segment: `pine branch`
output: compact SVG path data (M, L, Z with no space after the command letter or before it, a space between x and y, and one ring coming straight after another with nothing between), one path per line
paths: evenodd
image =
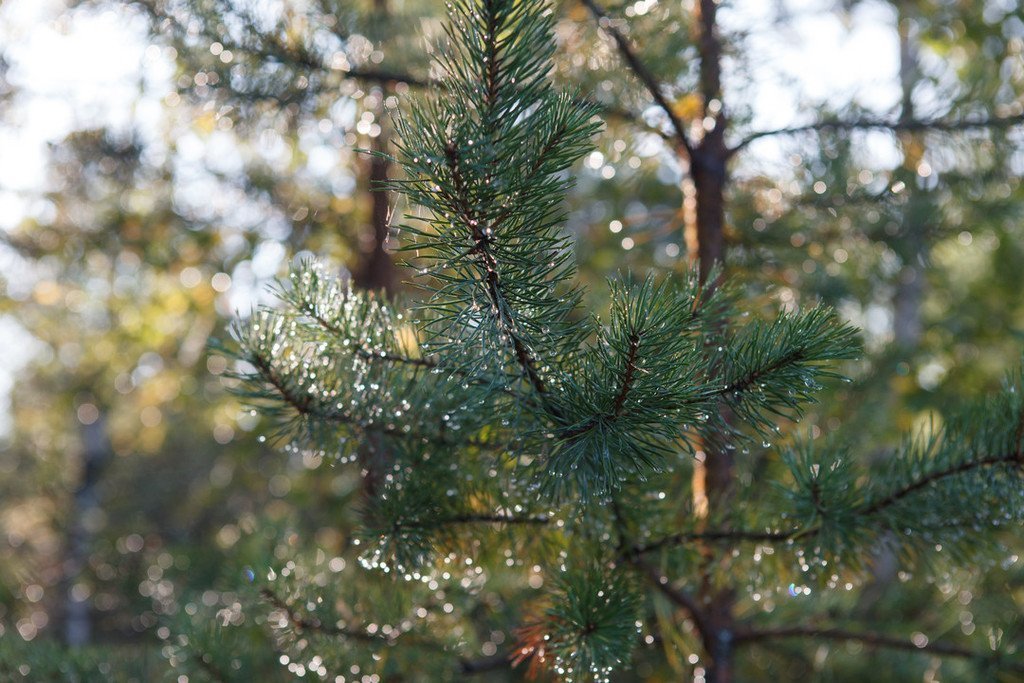
M203 30L202 35L210 42L218 42L227 50L239 55L247 54L257 58L263 63L275 63L307 73L315 72L324 75L340 74L345 79L384 86L398 84L425 91L445 90L445 81L402 70L365 65L341 70L336 69L308 51L283 45L271 35L251 29L258 41L256 45L232 41L226 33ZM575 102L580 106L589 107L599 111L605 116L642 128L661 137L665 137L665 133L660 129L649 125L635 112L609 104L590 99L580 98ZM155 0L131 0L132 4L143 9L154 24L166 21L180 34L189 35L189 28L173 15L164 11ZM281 102L280 96L273 93L262 93L261 98ZM255 94L254 89L238 95ZM267 42L273 49L258 44Z
M537 394L543 398L546 393L546 385L537 370L537 362L527 348L526 344L519 334L513 314L506 302L499 279L497 261L489 246L493 231L492 226L482 226L470 206L467 185L460 168L460 157L453 141L449 141L445 148L445 152L455 191L455 204L465 225L469 226L474 245L469 254L478 254L486 272L485 281L493 312L502 330L511 341L517 360ZM493 79L484 85L490 99L492 89L497 87L496 75L490 74ZM497 59L492 57L491 64L496 63Z
M370 361L384 361L392 363L424 368L434 368L438 365L435 360L428 358L418 358L405 356L389 352L372 352L360 347L355 349L355 353L365 360Z
M357 345L351 351L367 361L384 361L404 365L426 368L438 367L436 361L430 358L418 357L412 357L388 351L372 351L362 346ZM349 341L350 337L345 330L325 318L311 302L305 301L299 308L299 312L307 316L318 324L323 330L332 334L339 339Z
M951 133L979 129L999 129L1010 128L1024 124L1024 113L1008 116L994 116L976 119L922 119L900 120L873 119L869 118L853 120L828 120L802 125L756 132L747 136L729 151L730 155L738 152L756 140L770 136L793 135L809 132L871 130L889 130L895 132L926 132L930 131Z
M376 424L368 424L342 409L325 410L307 393L296 393L273 366L269 359L257 354L251 354L244 357L259 371L259 376L273 388L277 396L295 411L299 415L313 420L350 426L368 432L408 439L420 439L441 445L450 446L460 443L445 438L440 434L431 434L409 431L396 427Z
M860 350L855 329L843 323L828 308L815 308L805 312L781 314L771 322L754 321L741 328L733 337L725 340L717 355L713 354L710 377L716 382L708 388L708 397L717 397L726 402L737 419L764 435L776 430L775 417L791 418L800 415L804 405L814 400L814 393L822 388L819 380L842 377L824 363L854 358ZM742 436L733 425L727 424L720 419L712 419L700 427L704 433L712 429Z
M884 497L866 505L856 512L862 515L869 516L878 514L928 486L947 478L981 469L1002 465L1024 465L1024 453L1017 452L962 462L944 469L929 473Z
M636 557L652 553L666 548L700 542L723 542L733 544L747 542L766 543L785 542L793 537L794 532L778 531L768 531L734 530L724 529L678 533L645 543L638 543L624 551L624 555L628 557Z
M807 352L804 347L796 347L777 358L771 360L765 365L753 368L742 376L734 379L720 388L713 389L713 394L721 396L728 396L745 392L751 389L760 381L785 368L794 366L805 360Z
M517 517L512 515L502 514L467 514L442 520L440 521L444 524L472 524L476 523L493 524L534 525L546 525L552 520L546 515L541 515L530 517Z
M1002 662L999 653L974 650L970 648L940 641L917 641L875 632L863 632L834 628L822 628L803 626L795 626L771 629L739 630L734 634L738 644L758 643L777 639L798 638L822 640L852 641L875 647L951 657L981 660L994 660L996 664L1014 671L1024 671L1024 663Z
M325 624L319 619L303 616L283 599L269 588L265 587L260 590L260 594L270 605L284 613L288 621L293 627L303 631L318 633L329 636L370 643L393 644L396 639L389 636L368 633L364 631L348 629L335 625Z
M701 382L703 360L698 339L708 320L701 314L694 315L694 304L705 295L696 273L691 273L679 290L668 281L657 283L652 277L636 284L629 278L612 284L612 307L610 323L599 330L597 342L589 346L580 358L580 370L564 381L558 404L564 419L562 428L554 432L558 440L547 465L549 488L556 497L575 488L580 494L609 493L627 476L641 475L662 465L685 436L683 425L700 418L708 400Z
M534 657L530 672L539 672L541 666L553 669L559 674L579 672L588 676L587 680L602 680L617 668L628 664L632 654L631 644L636 636L636 622L642 598L629 575L599 562L591 561L565 567L553 580L554 588L551 602L539 619L519 630L520 643L515 649L514 665Z
M353 354L370 363L384 362L414 368L436 369L440 367L436 358L424 356L421 349L414 355L410 355L397 341L393 322L383 302L375 298L373 294L355 292L351 288L339 287L336 281L323 276L320 265L315 262L306 262L291 277L291 289L277 288L277 297L290 306L287 315L297 314L298 322L312 321L315 327L327 334L328 341L345 354ZM393 347L380 349L367 346L370 340L362 328L377 324L378 346ZM458 368L447 368L451 373L478 385L481 380L466 377ZM517 395L509 389L503 389L503 393L512 396ZM354 314L349 310L348 303L353 303Z
M632 388L637 371L637 353L639 348L640 338L640 332L634 332L629 335L629 346L625 361L625 371L620 386L621 387L613 402L612 413L612 417L618 417L622 414L625 402Z
M503 514L463 514L433 519L425 522L397 520L392 523L391 528L397 532L416 530L421 531L438 529L446 526L472 524L528 525L542 526L551 522L550 517L543 515L528 517L520 517Z
M627 38L615 27L607 13L593 0L580 0L594 16L600 28L612 37L622 58L648 91L657 105L667 115L678 142L692 161L694 157L694 148L686 132L685 125L668 101L659 82L642 61Z
M598 415L581 425L564 431L559 434L560 438L566 440L571 440L589 431L599 424L604 420L613 421L622 415L626 401L633 386L637 370L637 356L642 332L634 331L629 334L628 349L624 363L623 375L618 384L620 388L613 401L611 409L607 415Z
M849 509L841 515L849 522L864 527L870 518L883 514L889 509L930 486L944 480L983 469L1005 465L1024 466L1024 453L1017 452L965 461L925 474L884 496ZM818 525L779 531L714 530L701 532L682 532L645 543L635 545L626 551L625 556L641 556L672 547L700 541L719 542L734 542L783 543L797 540L808 541L820 535L824 529ZM820 490L812 482L810 489L813 504L821 519L833 522L833 515L841 514L823 506ZM960 528L960 524L924 525L922 531L950 531ZM848 500L857 496L856 491L840 484L847 493ZM822 473L827 464L814 465ZM1018 427L1014 435L1024 434L1024 429ZM1022 447L1021 441L1017 441L1018 448Z
M551 397L551 387L585 335L585 324L570 318L579 296L568 282L574 271L566 239L561 232L561 202L571 181L561 173L590 148L590 137L600 126L593 121L593 109L578 106L571 98L554 93L549 78L553 17L535 0L520 4L499 0L478 3L457 3L452 6L453 22L446 27L452 42L438 55L449 97L435 99L395 122L401 136L399 157L409 179L393 186L433 215L425 219L431 230L405 227L414 240L404 248L435 264L422 272L433 277L434 295L424 307L433 314L426 327L430 345L451 367L460 367L471 377L485 367L488 374L477 378L492 386L507 382L485 359L453 360L447 352L468 347L502 351L497 370L503 374L505 364L514 365L533 395L522 403L537 422L563 423L563 412Z
M407 631L394 630L389 634L372 634L365 631L349 629L336 625L326 624L319 619L302 615L271 589L264 586L260 591L260 596L276 609L282 612L293 628L310 633L314 633L329 637L385 646L393 646L399 643L405 643L415 647L421 647L447 655L448 651L444 644L431 640L425 640L421 638L412 639ZM510 667L508 653L478 660L458 658L458 669L464 675L480 674Z

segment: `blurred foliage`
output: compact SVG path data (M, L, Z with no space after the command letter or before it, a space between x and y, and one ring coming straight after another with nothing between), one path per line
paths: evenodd
M322 587L344 557L344 571L362 571L352 546L353 504L361 498L359 476L297 451L282 455L256 438L269 430L228 395L227 360L206 348L236 309L244 313L286 262L316 253L358 270L372 247L368 159L353 152L389 135L385 111L431 78L425 39L437 37L439 4L411 1L281 3L268 17L253 15L254 3L98 0L74 3L69 14L108 8L147 20L156 59L173 63L174 83L160 98L160 131L79 129L54 147L41 211L1 236L0 310L33 352L12 393L12 428L0 444L0 674L15 679L152 680L163 673L154 653L202 681L295 676L296 659L280 659L303 640L287 613L259 590L270 567L300 566L277 598L302 601ZM870 356L855 369L856 383L831 388L802 423L806 433L853 437L852 459L883 460L897 445L895 434L925 425L968 396L993 388L1019 357L1024 328L1020 131L1011 125L956 131L820 130L754 140L733 157L728 217L731 269L766 309L823 301L864 330ZM581 165L567 207L583 281L593 282L613 271L683 271L686 263L686 170L665 137L666 122L581 3L558 2L556 79L608 108L607 127ZM768 610L777 622L848 613L898 634L915 627L938 639L1020 643L1024 576L1012 553L1006 561L972 570L899 566L888 580L855 584L855 590L792 596L772 578L752 583L739 607L746 617ZM910 88L917 119L956 121L1021 115L1024 11L1014 3L917 1L894 3L885 16L902 23L920 54ZM787 640L747 649L745 678L860 680L880 674L902 681L937 671L947 680L976 680L974 665L846 644ZM676 112L694 131L701 128L694 22L689 3L606 3L666 88ZM516 628L545 607L530 601L543 579L516 586L512 573L479 607L456 586L453 614L429 612L423 628L464 638L484 658L505 654ZM693 671L696 642L659 601L643 631L651 640L633 656L635 680L668 680ZM730 23L728 109L736 145L755 129L751 85L758 61L747 34ZM74 495L83 480L84 427L103 424L111 447L97 480L100 502L89 519L77 519ZM71 657L55 645L70 594L87 601L99 649ZM823 102L804 98L796 122L901 118L899 105L881 113L857 101ZM68 537L78 523L91 537L88 562L69 584ZM782 467L779 457L754 447L746 483ZM340 614L396 597L383 582L378 592L332 603ZM20 95L0 60L0 113L6 115ZM349 652L326 637L315 649L331 672ZM898 300L913 281L923 285L911 314L900 314ZM882 3L844 2L824 9L850 21L860 9ZM500 567L507 558L494 548L477 548L477 566ZM780 3L773 23L758 30L786 35L788 3ZM897 326L910 321L919 331L909 344L894 342ZM518 555L531 534L510 531L508 552ZM424 676L446 677L424 653ZM308 617L331 621L315 604ZM235 643L251 657L231 658ZM246 570L261 578L246 589ZM609 304L592 293L591 309ZM388 619L404 619L397 603Z

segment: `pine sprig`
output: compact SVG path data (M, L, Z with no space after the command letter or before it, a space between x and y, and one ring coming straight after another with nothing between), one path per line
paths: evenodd
M550 68L552 17L541 2L454 2L448 32L451 41L439 57L449 95L415 108L409 116L396 119L401 138L398 157L408 177L394 186L429 213L422 227L406 226L412 240L406 248L418 252L433 295L428 303L432 348L438 352L468 343L504 352L500 365L515 368L536 395L537 403L552 417L558 417L546 397L559 365L572 356L589 330L569 318L579 299L569 282L574 272L569 244L560 230L562 199L571 181L560 173L590 149L590 138L598 128L593 110L553 91L547 77Z
M259 309L249 320L232 328L236 346L226 351L241 363L235 376L240 382L239 396L277 422L277 436L320 450L336 448L342 458L359 445L359 436L370 433L393 439L450 447L481 442L474 434L487 406L466 404L458 377L442 375L418 345L415 330L404 325L406 315L391 308L370 294L358 293L323 275L321 266L307 262L293 276L289 286L279 289L284 309Z
M551 601L541 618L520 632L520 646L517 651L516 664L531 658L534 671L545 668L552 670L564 681L608 682L611 673L629 662L631 649L623 646L637 639L638 631L636 620L640 605L640 597L628 574L595 564L567 570L558 578L550 597Z
M796 313L782 313L771 322L755 321L743 327L719 348L720 353L712 364L715 381L721 383L711 389L727 403L738 420L770 438L777 429L775 419L792 419L800 416L804 405L814 401L814 394L822 388L821 381L843 377L830 366L837 361L855 358L860 350L856 329L839 321L830 309L820 307ZM729 425L716 420L710 424L717 431L730 431Z
M701 415L707 401L701 382L702 356L696 335L707 322L701 299L705 291L694 273L679 290L668 280L657 282L651 277L637 284L629 280L610 283L612 307L609 325L600 328L597 341L585 349L575 372L567 373L557 399L563 426L555 434L557 442L545 464L545 482L555 498L574 489L583 499L610 494L626 478L662 469L685 436L684 426Z

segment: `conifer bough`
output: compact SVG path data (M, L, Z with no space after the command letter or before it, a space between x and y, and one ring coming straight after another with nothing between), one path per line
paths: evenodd
M773 624L770 605L784 594L849 584L862 568L860 558L883 537L911 558L939 547L955 560L998 547L994 530L1021 520L1024 411L1018 381L964 416L909 441L880 471L867 472L835 446L809 443L782 450L783 474L773 494L754 482L738 493L733 509L711 519L678 503L690 495L682 477L710 443L737 451L739 468L753 464L830 378L837 378L833 363L856 357L857 334L823 307L757 320L740 313L737 294L717 277L613 279L606 320L583 312L562 207L573 163L587 153L600 125L595 110L550 85L553 15L543 0L453 0L438 58L444 90L396 115L397 153L405 177L390 184L416 207L402 231L424 295L409 311L348 288L314 262L301 267L280 291L283 306L262 311L235 330L247 398L276 417L296 446L357 463L367 481L359 564L348 568L350 585L387 573L433 589L458 575L449 569L507 545L506 562L478 563L467 598L529 596L516 644L481 664L462 652L462 639L413 624L387 632L359 630L370 615L312 615L331 601L265 588L285 645L302 651L313 637L334 639L324 655L371 670L383 648L393 653L386 666L415 666L413 652L444 652L454 673L523 664L568 680L607 679L642 644L682 642L712 680L724 680L736 648L794 634L791 624ZM694 567L714 561L723 584L757 585L765 607L731 633L716 632L706 613L715 607L692 599ZM1012 656L935 642L915 649L1013 667ZM803 637L856 640L858 634L834 627L801 630ZM897 647L911 642L893 635L861 634L861 642ZM683 618L664 620L665 606L681 609ZM416 614L433 614L423 595ZM761 561L776 558L768 578ZM504 585L487 594L488 580ZM750 558L729 551L747 547Z

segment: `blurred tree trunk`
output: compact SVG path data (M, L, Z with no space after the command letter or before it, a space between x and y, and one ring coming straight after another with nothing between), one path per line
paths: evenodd
M370 214L370 223L360 241L360 261L353 270L353 282L359 289L382 290L393 294L397 285L396 267L387 249L390 227L390 216L389 195L380 186L388 180L391 162L382 155L387 151L389 138L383 103L387 96L387 90L383 89L381 96L381 106L377 108L376 117L382 132L372 140L372 150L382 156L372 156L368 163Z
M895 175L906 185L907 201L902 212L900 233L894 245L903 262L894 287L892 300L893 318L893 354L895 362L907 362L909 368L920 344L923 330L921 308L925 293L925 276L923 267L928 257L928 232L932 211L931 200L926 189L918 186L918 168L924 159L925 147L924 135L919 132L903 132L900 137L904 157L902 167ZM913 21L902 6L896 5L899 42L899 72L901 88L901 104L900 121L905 123L915 120L913 91L921 75ZM871 577L858 599L857 612L868 616L898 576L899 562L892 544L883 537L874 551L871 563ZM886 399L891 406L888 415L897 415L900 397L891 391ZM887 458L887 453L878 453L875 458Z
M894 342L899 353L905 355L914 351L920 343L922 328L920 308L926 291L922 266L927 257L927 241L929 206L927 190L917 188L918 169L923 160L925 149L924 134L906 132L900 137L904 151L904 169L909 200L903 215L901 255L904 261L896 286L893 304L894 312ZM900 77L902 93L900 122L914 121L913 89L921 77L912 21L901 7L897 5L897 16L900 47Z
M353 269L353 282L357 288L372 290L382 290L387 294L394 294L397 284L397 274L395 264L386 250L390 229L390 216L389 195L380 186L388 180L391 163L384 155L388 150L390 137L386 119L386 102L388 91L385 82L380 82L381 93L375 115L376 121L381 128L380 134L372 139L372 150L376 153L369 158L368 171L369 180L368 193L371 206L370 221L366 234L370 239L360 241L362 261ZM363 478L363 495L366 500L374 500L379 494L384 482L384 476L393 459L387 451L380 434L368 433L358 452ZM374 9L378 22L386 23L389 13L388 0L374 0Z
M385 103L389 94L386 82L380 81L381 94L375 113L375 118L381 133L372 139L371 148L375 154L369 158L369 181L368 190L370 205L370 221L363 239L360 239L361 261L353 270L353 281L358 288L373 290L382 290L393 294L398 283L395 264L387 251L387 246L390 230L390 215L389 194L382 189L382 185L388 181L391 163L384 154L388 151L390 133L386 120L387 113ZM389 15L388 0L374 0L374 10L380 23L386 22Z
M82 426L80 430L82 449L80 473L69 513L69 518L66 553L63 565L62 590L64 597L64 638L69 646L80 646L89 643L92 637L91 605L77 587L88 564L93 542L101 517L100 485L103 472L112 456L112 452L106 429L106 416L102 413L94 422Z

